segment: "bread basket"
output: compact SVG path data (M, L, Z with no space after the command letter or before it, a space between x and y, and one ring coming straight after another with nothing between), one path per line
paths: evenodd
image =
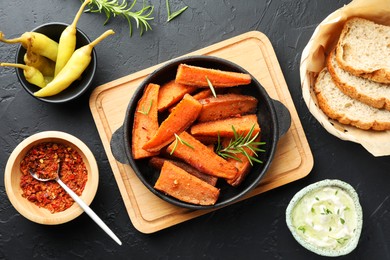
M313 87L317 74L325 65L325 58L332 48L337 43L343 24L348 18L356 16L368 19L378 23L390 26L390 2L386 0L374 0L370 1L360 0L355 0L332 13L327 17L318 25L308 43L304 49L301 57L300 70L301 85L303 98L310 112L329 133L343 140L355 142L360 144L370 153L375 156L385 156L390 155L390 131L385 131L381 132L361 130L352 126L344 125L328 118L319 108Z

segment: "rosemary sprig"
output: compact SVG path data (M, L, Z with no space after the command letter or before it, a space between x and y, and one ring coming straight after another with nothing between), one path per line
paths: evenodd
M214 87L211 82L206 75L206 80L211 91L214 97L217 97Z
M244 137L244 134L238 134L233 125L232 128L234 134L234 138L230 140L229 144L225 147L222 146L219 134L218 135L218 141L216 151L218 155L224 158L231 158L236 160L241 161L236 155L241 153L247 157L251 165L253 165L253 162L262 163L262 161L257 158L258 156L257 152L264 152L266 151L257 147L266 143L264 142L259 142L255 141L259 133L258 133L252 137L255 125L253 125L248 133ZM251 150L254 154L254 156L249 155L245 149Z
M144 31L152 30L149 21L154 19L154 17L151 17L154 9L154 5L146 5L143 2L143 7L138 11L134 11L132 10L136 4L136 0L134 0L130 6L127 5L127 0L122 0L121 4L118 0L92 0L89 4L89 9L86 10L86 12L99 13L104 13L106 16L106 21L103 23L106 24L111 17L121 16L127 20L129 25L129 33L132 37L132 24L131 20L135 21L137 29L141 30L140 31L141 37ZM85 0L81 0L82 2Z
M175 137L174 146L171 152L170 151L170 155L172 155L176 149L179 142L182 144L187 146L193 149L195 148L190 144L187 142L183 140L175 133L174 135Z
M169 0L166 0L167 16L168 14L167 21L168 22L169 22L182 13L189 7L187 6L186 6L179 10L172 13L171 13L170 9Z
M136 111L142 114L147 115L148 115L151 109L153 102L153 100L151 100L149 105L148 108L145 109L143 105L141 109L141 110Z

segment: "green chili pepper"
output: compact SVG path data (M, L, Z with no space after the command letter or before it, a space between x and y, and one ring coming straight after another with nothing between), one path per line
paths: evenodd
M29 38L27 45L27 50L25 55L24 56L24 61L26 65L34 67L37 69L45 76L53 77L54 76L55 62L41 55L34 53L31 49L31 41Z
M76 46L76 35L77 31L76 26L79 19L85 7L90 1L91 0L86 0L81 6L74 19L72 23L68 26L65 29L62 33L59 40L57 60L56 60L54 77L58 74L68 61L72 55L75 50Z
M9 66L18 68L23 69L23 72L25 77L28 82L37 86L41 88L44 88L47 84L47 82L45 78L40 71L35 68L34 67L22 64L12 63L0 63L0 66Z
M54 79L44 88L34 93L35 96L39 97L43 97L55 95L59 93L71 85L71 83L78 79L90 63L91 59L91 55L92 51L95 46L109 35L114 34L114 30L108 30L92 42L78 49L74 52L69 60L64 67Z
M58 43L51 39L45 35L37 32L26 32L22 34L19 38L9 39L4 39L4 34L0 31L0 41L7 43L21 43L23 47L27 49L28 41L31 41L31 50L36 53L46 57L53 61L56 61L58 50Z

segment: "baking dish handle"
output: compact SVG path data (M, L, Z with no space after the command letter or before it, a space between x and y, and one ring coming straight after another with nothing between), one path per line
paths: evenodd
M114 132L110 141L110 147L113 155L116 160L123 164L129 164L126 154L124 137L123 126L121 126Z
M279 139L285 134L286 134L289 129L291 125L291 115L289 111L286 106L279 101L277 100L273 100L273 104L276 112L279 129L278 135L279 133L278 139Z

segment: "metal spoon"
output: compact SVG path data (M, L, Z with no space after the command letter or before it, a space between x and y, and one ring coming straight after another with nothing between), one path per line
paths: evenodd
M80 197L63 182L59 179L59 174L60 165L57 169L57 173L54 178L49 178L45 179L41 178L34 172L30 169L30 171L29 171L33 178L43 182L54 180L72 197L74 201L78 203L81 208L106 232L112 239L120 245L122 245L122 243L119 239L111 230L97 215Z

